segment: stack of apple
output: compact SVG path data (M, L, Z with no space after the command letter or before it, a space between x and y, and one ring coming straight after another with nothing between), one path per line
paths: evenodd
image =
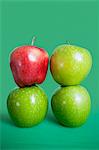
M82 125L87 119L90 111L91 105L90 97L88 91L83 87L79 85L84 78L86 77L91 69L92 63L92 59L91 55L87 49L76 46L70 45L61 45L56 48L51 57L50 64L50 69L53 77L55 81L61 85L61 86L55 93L52 97L51 105L52 107L53 112L55 115L60 124L65 125L63 126L76 127Z
M50 68L52 75L56 82L60 84L61 86L55 93L52 97L51 105L53 112L58 120L62 125L72 127L76 127L81 125L87 120L90 110L91 104L90 97L87 90L83 87L79 85L82 80L87 76L91 68L92 64L92 59L91 55L87 49L71 45L61 45L56 48L51 57L50 62ZM19 87L11 92L8 97L7 103L8 111L12 119L17 126L22 127L30 127L39 123L45 118L47 112L48 106L48 100L46 95L42 89L35 84L41 84L45 80L48 67L48 54L44 49L33 46L34 38L32 44L33 45L22 46L14 49L10 57L10 65L14 79L16 83Z
M8 111L12 119L17 126L22 127L30 127L39 123L45 118L47 112L48 104L48 100L46 95L42 89L36 85L42 83L45 79L48 67L48 55L46 51L44 49L36 47L36 46L31 45L33 46L26 45L28 46L22 46L14 49L10 57L10 65L13 75L15 81L19 88L17 88L10 93L8 97L7 104ZM33 44L34 40L33 38L32 44Z

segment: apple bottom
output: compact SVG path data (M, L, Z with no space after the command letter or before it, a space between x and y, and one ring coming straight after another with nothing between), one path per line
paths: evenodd
M53 112L56 118L60 124L69 127L78 127L84 124L86 121L90 112L91 104L90 97L88 91L83 87L79 85L75 86L72 86L62 87L56 91L52 97L51 104Z
M21 127L31 127L40 123L45 117L47 112L48 106L48 100L46 95L42 89L36 86L31 86L33 87L18 88L12 91L9 95L7 101L7 106L9 114L11 118L15 124L16 126Z

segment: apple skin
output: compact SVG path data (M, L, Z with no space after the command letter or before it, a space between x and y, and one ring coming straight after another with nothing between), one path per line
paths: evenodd
M36 47L37 46L20 46L22 47L15 48L13 52L11 53L10 60L10 65L14 79L17 85L20 87L30 86L34 84L40 84L45 80L48 67L48 55L46 51L44 49Z
M91 106L91 102L90 97L88 92L84 87L77 85L75 86L71 86L63 87L57 90L53 96L52 97L51 104L53 112L59 123L65 126L70 127L77 127L82 125L83 124L84 124L88 117L90 110Z
M76 85L80 83L88 74L91 69L92 63L92 59L91 55L89 51L83 48L77 46L69 45L61 45L57 47L56 48L51 57L50 62L50 69L53 77L56 82L60 84L65 86L66 85Z
M18 88L12 91L9 95L7 101L7 106L9 114L16 126L21 127L31 127L35 125L40 123L45 117L47 112L48 106L48 101L47 97L41 88L40 88L36 86L31 86L33 87Z

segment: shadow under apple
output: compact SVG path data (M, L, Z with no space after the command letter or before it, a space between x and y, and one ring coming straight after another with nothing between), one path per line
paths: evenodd
M7 114L1 114L1 118L0 116L1 122L3 122L4 124L8 124L14 126L12 121Z

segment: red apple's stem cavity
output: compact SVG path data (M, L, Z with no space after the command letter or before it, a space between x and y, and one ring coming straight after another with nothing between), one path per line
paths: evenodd
M31 46L32 45L33 46L36 39L35 35L32 40Z

